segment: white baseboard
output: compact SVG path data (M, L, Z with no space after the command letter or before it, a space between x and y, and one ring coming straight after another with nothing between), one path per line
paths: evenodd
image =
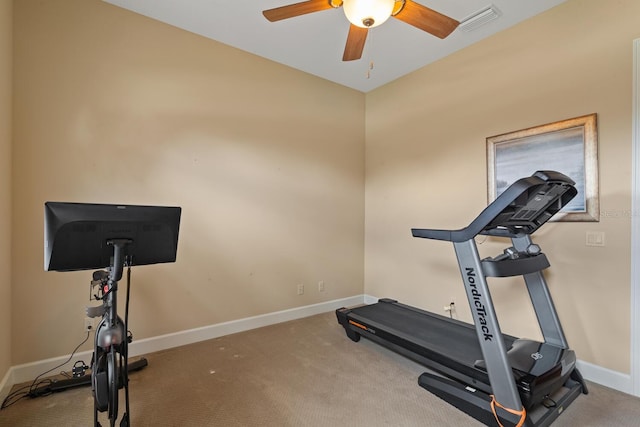
M373 304L377 302L378 302L379 298L369 295L365 294L363 297L365 305L366 304Z
M135 341L129 346L129 354L133 357L180 346L194 343L244 331L310 316L335 310L341 307L376 303L378 298L368 295L361 295L352 297L335 300L292 309L275 312L183 331ZM0 383L0 401L6 397L14 384L29 381L46 371L56 368L70 358L65 356L38 361L11 367ZM579 360L577 365L586 380L629 394L633 394L632 380L631 375L625 374ZM66 365L72 366L76 361L83 360L88 364L91 358L92 351L85 351L75 355Z
M270 325L332 311L342 307L362 304L364 300L364 295L350 297L261 315L207 326L134 341L129 345L129 355L134 357L158 351L207 340ZM0 402L8 395L11 388L15 384L32 380L43 373L53 369L58 370L58 365L72 366L77 361L81 360L89 365L93 351L85 351L76 354L68 363L69 355L24 364L11 367L0 384Z
M217 324L135 341L128 347L130 356L136 356L202 341L270 325L332 311L342 307L363 304L363 295L352 297L286 310L271 313Z
M629 394L633 395L632 378L630 374L625 374L583 361L579 360L577 362L577 366L584 378L589 381Z
M11 377L11 369L9 369L6 373L1 382L0 383L0 402L4 400L9 393L12 386L15 384L9 381Z

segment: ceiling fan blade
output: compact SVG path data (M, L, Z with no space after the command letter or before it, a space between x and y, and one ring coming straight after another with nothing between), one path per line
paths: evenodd
M309 0L263 11L263 14L267 20L273 22L306 14L320 11L332 8L332 6L329 0Z
M460 23L458 21L411 0L406 0L404 6L394 17L406 23L442 39L446 38L449 34L455 30Z
M357 60L361 58L367 36L368 32L368 28L364 28L351 24L350 27L344 52L342 60L345 61Z

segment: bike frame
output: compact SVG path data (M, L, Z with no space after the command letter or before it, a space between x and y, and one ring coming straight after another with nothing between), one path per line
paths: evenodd
M108 275L103 272L94 272L94 278L98 273L101 296L94 296L102 301L102 319L96 330L94 350L92 365L92 389L94 397L94 427L100 427L98 412L108 411L110 426L114 427L118 417L118 389L124 386L126 408L120 423L120 427L129 427L129 403L127 358L128 340L126 323L117 315L117 297L118 283L122 277L124 267L129 264L125 256L125 248L133 241L126 239L113 239L106 243L114 248L113 260L108 270Z

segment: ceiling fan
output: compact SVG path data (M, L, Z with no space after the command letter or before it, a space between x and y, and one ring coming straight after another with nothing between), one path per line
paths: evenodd
M309 0L301 2L283 6L263 11L263 15L272 22L333 8L343 7L345 14L351 23L342 60L347 61L356 60L361 58L369 28L380 25L391 16L442 39L446 38L459 25L458 21L411 0Z

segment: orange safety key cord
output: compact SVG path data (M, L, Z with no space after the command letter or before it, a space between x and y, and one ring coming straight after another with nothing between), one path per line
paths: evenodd
M491 399L492 399L490 404L494 416L497 422L500 427L504 427L500 422L496 410L496 406L501 409L514 415L519 415L520 419L515 427L522 427L526 419L526 411L524 407L519 411L513 409L507 408L502 405L496 400L494 395L490 395Z

